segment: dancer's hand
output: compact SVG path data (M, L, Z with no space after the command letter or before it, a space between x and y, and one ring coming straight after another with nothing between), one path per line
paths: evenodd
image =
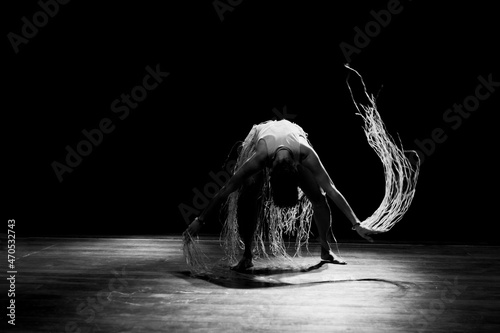
M199 219L198 217L188 226L187 231L193 236L198 234L198 233L201 229L203 225L203 224Z
M373 242L373 239L367 235L375 234L378 233L378 232L365 228L360 225L357 225L355 230L359 235L365 239L370 242Z

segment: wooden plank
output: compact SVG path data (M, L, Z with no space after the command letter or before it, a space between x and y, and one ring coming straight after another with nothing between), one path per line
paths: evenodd
M99 332L224 332L253 331L277 332L290 331L313 332L322 331L351 332L433 332L500 331L500 251L498 247L478 246L391 244L339 244L340 252L349 265L325 265L309 272L301 272L276 260L258 260L253 274L237 274L225 268L218 268L219 276L211 279L194 277L189 274L183 258L180 238L29 238L17 240L16 311L16 329L25 332ZM216 239L202 240L203 250L215 263L222 254ZM303 267L319 263L319 247L311 243L309 254L294 261ZM6 261L0 267L5 273ZM3 279L2 288L9 288Z

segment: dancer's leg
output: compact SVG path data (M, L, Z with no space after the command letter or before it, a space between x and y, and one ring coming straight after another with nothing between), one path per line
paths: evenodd
M245 246L243 257L238 264L232 269L239 270L243 270L253 266L252 259L252 244L257 224L258 217L261 207L262 188L263 180L263 173L259 171L259 173L248 179L243 186L238 199L237 214L239 230L240 234Z
M313 217L317 227L319 235L321 248L321 259L331 262L341 264L346 263L335 257L327 240L327 236L331 226L331 212L326 197L321 191L320 187L311 172L306 168L302 166L298 166L299 174L299 186L313 205Z

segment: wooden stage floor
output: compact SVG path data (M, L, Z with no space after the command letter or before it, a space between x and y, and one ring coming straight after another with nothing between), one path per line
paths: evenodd
M311 244L310 253L294 261L302 268L312 268L306 272L276 260L259 260L251 273L241 275L220 266L212 276L191 276L184 261L180 237L148 238L25 238L16 240L15 313L15 327L8 324L6 301L2 301L2 331L23 332L329 332L500 332L500 248L490 246L345 243L338 246L347 265L319 265L319 246ZM202 244L207 255L214 258L222 256L216 239L202 239ZM6 296L9 286L3 274L1 294ZM2 273L8 271L6 255L2 255ZM2 252L6 254L6 246L2 243Z

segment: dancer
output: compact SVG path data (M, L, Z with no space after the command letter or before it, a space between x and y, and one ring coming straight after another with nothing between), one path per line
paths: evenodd
M421 164L415 151L403 149L402 144L398 145L387 131L378 111L374 96L368 92L360 74L346 64L349 73L347 85L359 115L364 121L364 130L368 143L378 156L383 166L385 179L385 194L381 203L371 216L360 222L341 193L337 190L301 127L286 120L265 122L254 126L243 143L232 178L214 197L206 209L189 226L184 235L184 252L187 262L193 270L201 272L210 270L204 262L202 253L191 236L199 232L207 217L213 213L214 208L227 200L228 215L225 221L222 237L226 258L235 262L237 250L243 242L244 256L234 268L241 271L252 266L252 253L267 255L264 240L268 240L272 253L277 256L288 257L282 234L296 235L296 254L300 254L301 246L308 243L311 215L313 215L319 233L322 260L339 264L346 264L334 255L326 238L331 225L331 214L325 194L334 202L347 217L359 235L371 242L369 235L388 231L401 220L409 208L414 197ZM414 164L407 158L405 154L413 154Z
M190 224L187 230L191 235L196 235L204 224L206 219L210 219L215 209L225 202L230 194L237 191L236 212L239 233L244 244L244 251L243 256L239 262L233 269L240 271L252 267L252 247L258 220L264 205L265 191L270 188L273 204L279 209L285 209L297 206L299 199L305 195L304 199L308 200L313 211L313 217L318 230L321 249L321 260L337 264L346 264L343 260L335 256L327 239L327 235L331 226L331 213L325 194L332 200L345 215L352 225L352 229L365 239L371 242L369 235L376 232L361 225L359 220L344 197L335 186L320 160L318 155L307 139L307 135L300 126L287 120L269 121L254 126L245 140L243 148L248 158L241 153L239 157L247 158L239 164L231 178L212 199L205 210Z

